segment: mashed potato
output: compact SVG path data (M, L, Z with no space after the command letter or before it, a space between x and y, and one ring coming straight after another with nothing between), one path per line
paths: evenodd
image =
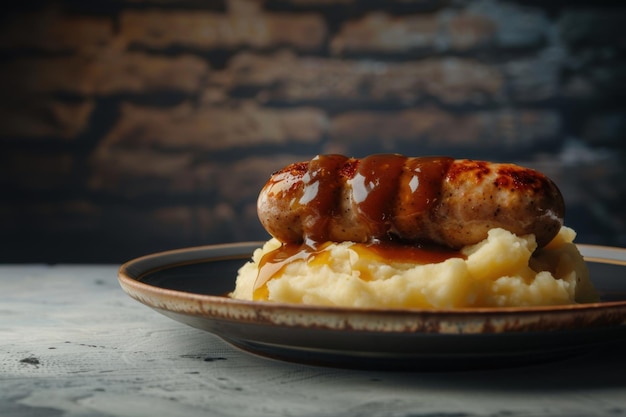
M484 241L461 249L463 257L452 257L438 263L424 264L393 262L368 252L365 246L349 242L331 243L313 257L305 257L288 263L266 282L262 298L269 301L315 305L373 308L412 308L445 309L457 308L554 305L597 301L598 296L589 278L585 262L574 243L575 233L571 228L563 227L550 244L534 253L536 246L534 235L520 237L502 229L492 229ZM260 298L253 295L261 258L271 251L280 247L280 241L271 238L263 247L256 250L252 259L239 270L236 286L231 296L237 299L249 300Z

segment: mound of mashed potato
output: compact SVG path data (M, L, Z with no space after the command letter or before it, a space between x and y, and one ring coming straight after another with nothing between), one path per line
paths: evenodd
M563 227L551 243L535 252L536 246L534 235L517 236L503 229L492 229L484 241L461 249L462 257L452 257L438 263L423 264L392 262L379 256L372 256L352 242L332 243L325 245L322 252L311 258L303 257L287 264L275 275L264 284L262 300L313 305L370 308L405 308L438 309L556 305L598 301L598 295L589 278L588 270L582 256L573 242L576 234L571 228ZM246 300L260 299L254 290L261 260L264 255L280 247L281 243L274 238L254 252L252 259L240 268L232 298Z

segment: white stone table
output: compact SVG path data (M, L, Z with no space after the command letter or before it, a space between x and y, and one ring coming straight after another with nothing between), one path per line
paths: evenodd
M546 364L507 369L457 372L377 372L316 367L269 360L239 351L212 335L168 319L127 296L117 283L117 265L86 266L76 265L0 265L0 417L61 416L234 416L328 416L453 417L493 416L506 417L533 416L626 416L626 342L620 342L583 356Z

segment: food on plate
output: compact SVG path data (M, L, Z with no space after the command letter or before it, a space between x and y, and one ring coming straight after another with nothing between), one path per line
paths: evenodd
M378 154L359 159L338 155L320 155L309 161L292 164L273 174L260 192L257 205L260 222L273 237L240 270L232 297L241 299L370 308L446 308L547 305L595 301L597 295L590 281L585 263L574 243L575 232L563 225L565 205L558 187L547 177L537 171L515 165L439 157L408 157L396 154Z
M391 154L356 159L338 155L319 156L308 162L295 163L273 174L259 195L258 210L260 221L271 235L286 243L299 243L307 239L340 242L344 241L367 242L373 239L386 239L392 236L404 241L419 242L427 241L454 248L459 248L482 241L490 228L501 227L519 235L533 233L539 245L544 246L556 235L562 224L564 213L564 201L556 185L542 173L510 164L498 164L481 161L459 160L443 157L412 158Z

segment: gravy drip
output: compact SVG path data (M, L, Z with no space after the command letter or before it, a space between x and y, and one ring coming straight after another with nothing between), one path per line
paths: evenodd
M351 246L359 255L388 262L422 264L442 262L453 257L464 257L460 252L441 247L423 246L417 243L407 244L398 239L395 232L418 242L420 238L420 224L415 219L422 217L436 202L448 167L454 158L437 157L411 158L396 154L377 154L358 160L339 155L320 155L309 162L306 173L302 177L303 187L302 196L291 203L291 209L301 208L303 216L304 243L285 243L279 248L265 255L261 260L258 274L254 287L253 299L258 300L268 299L267 282L282 272L287 265L294 262L321 263L328 262L328 252L323 251L331 243L329 229L338 208L344 182L349 182L351 202L360 223L366 224L369 232L370 241L366 243L356 243Z
M398 188L400 175L407 160L404 156L393 154L384 154L380 155L373 155L362 159L356 171L354 176L351 180L352 198L360 220L368 226L369 236L376 239L384 238L387 234L393 221L394 206Z
M349 203L358 223L366 226L367 238L385 240L394 238L391 234L396 234L403 239L420 240L425 226L417 219L423 219L436 203L440 195L441 186L453 158L447 157L408 157L396 154L377 154L360 159L348 158L341 155L319 155L309 162L305 172L302 176L302 191L300 197L293 198L289 210L301 213L303 241L323 242L332 240L332 227L337 225L335 217L342 215L337 211ZM350 201L341 201L343 189L349 194L342 196Z
M303 218L303 229L306 234L305 238L317 242L326 241L328 235L329 223L333 217L341 189L341 183L337 173L344 165L348 161L347 157L340 155L322 155L310 160L307 172L302 176L303 192L299 200L295 200L292 204L302 208Z
M404 203L410 203L412 207L412 212L419 213L427 212L432 204L436 202L439 197L443 179L444 179L454 159L449 157L422 157L420 158L408 158L404 166L404 171L400 183L401 192L398 193L399 199Z
M272 278L279 276L289 264L296 262L305 262L311 266L330 263L330 253L327 249L333 242L327 242L319 244L310 242L303 244L284 244L263 256L259 264L259 269L253 292L253 300L267 300L269 295L267 284ZM423 246L405 245L390 241L376 241L369 243L355 243L350 246L360 257L368 260L389 263L423 265L443 262L451 258L467 258L462 252L438 246ZM360 278L368 281L372 279L369 271L360 270Z

